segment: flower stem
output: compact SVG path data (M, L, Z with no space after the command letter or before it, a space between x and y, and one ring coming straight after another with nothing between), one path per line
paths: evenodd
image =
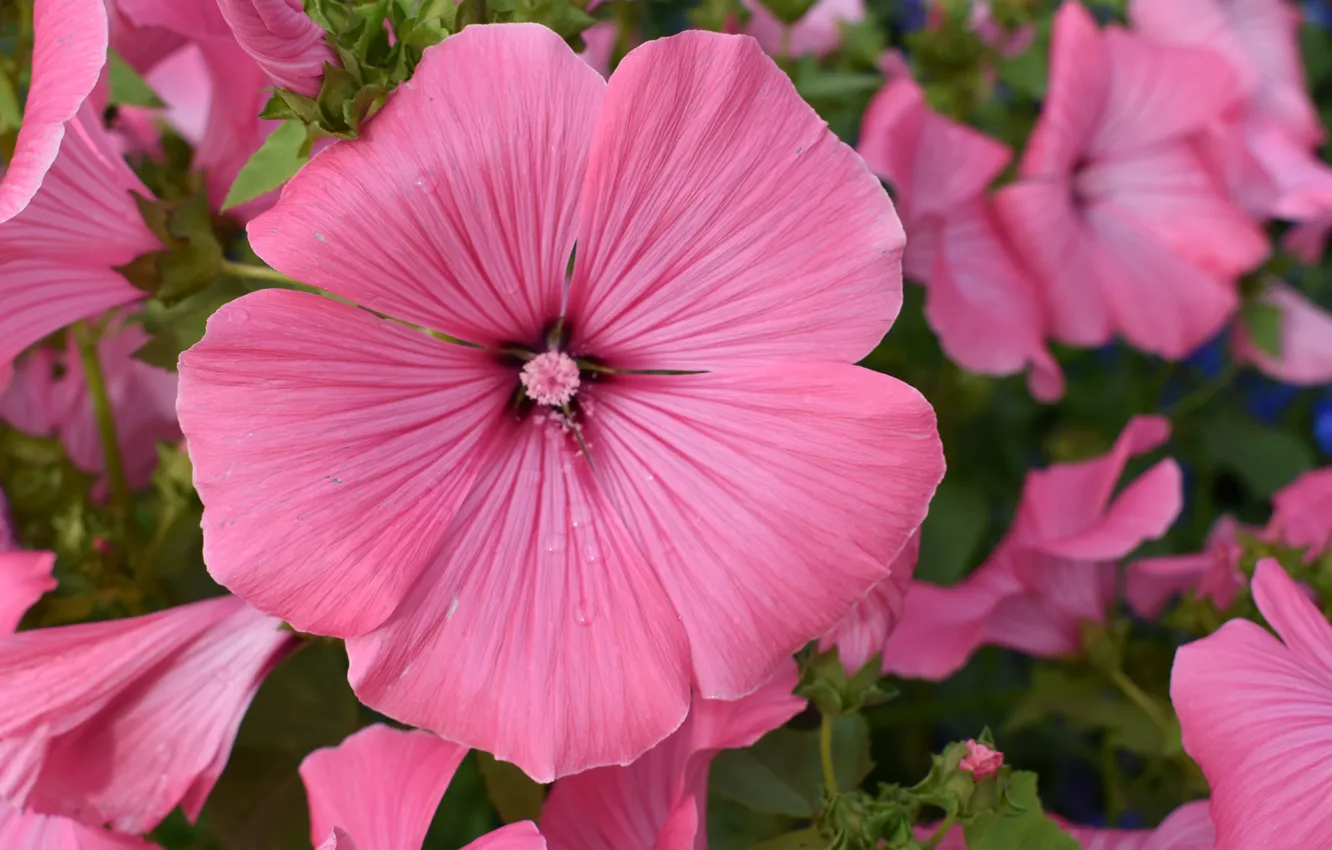
M72 327L82 366L85 380L92 402L100 439L110 497L109 504L114 516L122 522L128 518L130 499L128 484L120 451L114 415L98 356L95 336L86 321L77 321Z
M268 281L307 288L305 285L269 267L223 260L221 266L222 272L237 277Z
M1122 693L1150 718L1152 722L1168 735L1171 726L1168 720L1161 712L1158 705L1131 679L1120 669L1116 668L1108 671L1111 680Z
M819 746L822 771L826 790L829 795L835 797L839 792L836 776L832 751L833 715L824 713L821 720Z
M933 850L947 835L955 823L955 815L950 812L931 835L921 846L923 850Z

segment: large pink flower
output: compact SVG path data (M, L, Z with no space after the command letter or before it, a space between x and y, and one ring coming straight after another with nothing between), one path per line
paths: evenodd
M0 799L0 846L10 850L160 850L157 845L133 837L120 835L84 825L72 819L43 815L21 810Z
M109 402L114 412L121 455L130 487L147 486L157 462L156 442L179 440L180 434L175 415L176 375L134 359L132 354L148 340L140 327L113 321L97 347ZM25 432L46 436L59 434L73 464L86 471L101 472L104 468L101 441L81 362L71 335L63 352L47 348L35 349L20 361L9 389L0 394L0 419Z
M1332 315L1315 305L1293 287L1276 280L1269 280L1262 296L1262 302L1280 311L1279 351L1275 356L1259 347L1242 327L1237 326L1234 338L1234 353L1238 361L1251 363L1264 373L1282 382L1310 386L1332 383Z
M1238 303L1235 278L1261 261L1269 248L1261 229L1231 202L1201 147L1201 133L1233 103L1238 91L1225 61L1211 52L1159 44L1112 27L1100 33L1088 12L1077 2L1066 2L1056 14L1052 50L1050 92L1021 163L1018 182L1000 192L995 200L1016 244L1042 284L1050 309L1053 336L1066 342L1086 346L1105 344L1116 332L1138 347L1171 358L1182 357L1211 337L1232 315Z
M884 659L886 671L913 678L942 679L959 669L980 645L1006 646L1038 657L1073 654L1081 648L1080 624L1104 621L1115 594L1115 563L1145 540L1162 536L1177 516L1182 502L1180 469L1172 459L1162 460L1115 495L1115 486L1132 456L1153 450L1167 439L1170 425L1161 416L1134 417L1108 454L1091 460L1058 465L1028 474L1013 527L986 563L959 584L948 588L916 581L909 591L901 620L886 644Z
M1325 847L1332 832L1332 809L1322 802L1332 775L1332 625L1273 558L1258 563L1252 587L1257 606L1281 640L1251 621L1231 620L1213 635L1178 649L1172 675L1171 696L1182 726L1184 748L1201 767L1211 788L1211 817L1217 831L1216 850Z
M375 724L356 733L336 747L314 751L302 762L300 773L310 800L312 843L321 850L420 850L435 811L467 749L418 730L406 731ZM532 822L523 822L495 831L469 844L465 850L545 850L546 845Z
M1243 551L1238 539L1238 532L1249 530L1229 516L1221 516L1209 532L1204 551L1197 554L1161 556L1140 559L1128 565L1125 594L1130 607L1143 617L1156 617L1173 596L1192 590L1201 598L1209 599L1217 608L1223 610L1230 605L1239 589L1244 586L1245 578L1238 568Z
M1332 549L1332 479L1332 466L1305 473L1273 497L1273 512L1265 532L1265 538L1291 546L1307 549L1307 559L1312 560L1322 553Z
M1029 368L1032 393L1047 401L1063 394L1063 376L1044 344L1046 314L1034 279L1018 262L985 194L988 186L1006 166L1011 154L1004 144L929 110L920 87L908 76L898 74L873 98L864 117L858 149L872 170L892 184L909 239L905 259L906 274L928 288L926 317L948 355L966 369L999 376Z
M293 644L296 637L236 597L222 597L135 618L28 631L0 639L0 777L0 797L37 812L67 816L95 825L106 823L125 833L147 833L179 803L191 818L196 817L225 764L243 714L267 671Z
M866 14L864 0L817 0L796 24L789 27L769 11L761 0L741 0L751 16L744 26L744 32L754 37L768 53L777 56L785 52L791 56L809 54L821 56L837 49L841 42L841 25L856 24L863 20Z
M348 637L352 682L363 701L400 720L494 753L540 779L633 759L681 724L691 695L733 699L755 690L791 650L827 630L881 577L922 519L943 465L932 409L915 390L849 363L871 351L900 306L901 227L877 179L827 129L752 39L693 31L637 48L606 83L550 31L535 25L472 26L428 51L414 79L396 92L362 139L329 147L287 186L279 205L249 226L253 248L276 268L361 305L471 342L465 347L319 296L277 289L248 295L216 313L202 342L182 356L179 410L204 504L205 557L212 575L239 594L304 631Z
M274 83L311 97L318 95L323 76L325 62L337 63L332 50L327 43L325 31L305 14L301 0L217 0L217 5L239 44L267 73Z
M795 663L787 662L772 679L750 695L737 701L696 700L683 726L628 767L604 767L557 781L542 811L541 826L552 850L689 850L705 846L708 771L712 760L722 749L748 747L804 709L805 700L791 695L798 678Z

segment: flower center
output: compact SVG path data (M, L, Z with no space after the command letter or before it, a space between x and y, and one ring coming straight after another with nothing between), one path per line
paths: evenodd
M553 350L538 355L525 363L520 372L520 380L527 397L538 403L557 408L563 407L571 401L580 385L579 368L574 359L561 352Z

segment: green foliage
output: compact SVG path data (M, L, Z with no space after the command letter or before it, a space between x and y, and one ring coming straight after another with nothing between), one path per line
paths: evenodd
M982 812L963 826L968 850L1075 850L1079 850L1080 844L1053 821L1044 815L1037 791L1036 774L1028 772L1017 772L1012 774L1004 801L1004 810Z
M1288 431L1258 423L1234 408L1223 407L1218 409L1198 426L1201 445L1215 466L1233 471L1256 495L1269 497L1288 484L1299 474L1315 465L1314 454L1306 442Z
M477 752L477 766L484 780L487 793L501 819L506 823L527 820L538 821L545 796L544 788L529 778L516 766L496 759L488 753Z
M150 108L164 108L164 104L145 80L113 49L109 51L107 67L110 87L110 103L116 105L127 105Z
M241 169L227 194L223 207L225 211L278 188L290 179L310 157L311 142L304 124L295 120L286 120L266 138L263 144Z

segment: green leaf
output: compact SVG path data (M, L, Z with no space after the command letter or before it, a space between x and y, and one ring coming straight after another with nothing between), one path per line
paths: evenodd
M309 154L306 129L297 120L287 120L271 133L260 148L241 169L227 195L223 207L225 211L278 188L293 176L308 159Z
M1011 773L1008 800L1011 811L1006 813L990 811L981 813L963 826L967 850L1080 850L1081 844L1044 814L1037 793L1037 777L1035 773L1022 771Z
M477 751L473 751L465 757L449 783L447 790L437 810L421 850L458 850L496 827L495 813L488 800L484 781L478 767Z
M527 820L538 821L545 797L545 791L542 785L529 778L521 769L510 763L498 760L488 753L477 751L477 763L491 801L505 823Z
M127 105L151 108L163 108L165 105L145 80L114 50L108 52L108 68L110 88L110 103L118 105Z
M828 841L822 838L817 828L810 827L752 845L750 850L823 850L827 847Z
M966 574L988 525L988 505L983 495L977 490L954 478L945 478L937 490L921 530L921 547L916 574L917 578L944 585L955 583Z
M763 6L773 13L778 19L788 25L792 25L801 20L814 4L814 0L761 0Z
M749 749L724 751L713 762L709 786L718 794L760 812L810 818L818 809L824 792L817 730L798 730L783 728L772 732ZM833 728L833 756L838 787L846 790L857 787L874 765L869 757L869 732L864 718L858 714L837 718Z
M1282 348L1281 336L1282 330L1282 311L1275 305L1260 300L1249 300L1244 303L1241 310L1241 319L1250 338L1260 349L1273 357L1280 357Z
M566 39L578 36L596 21L582 9L567 0L523 0L515 5L515 20L540 23Z
M6 75L0 72L0 134L20 128L22 117L22 109L12 82Z
M1168 742L1162 732L1142 710L1130 703L1099 676L1077 673L1062 668L1041 666L1034 669L1029 692L1015 708L1007 721L1006 730L1013 731L1032 726L1052 718L1061 718L1080 731L1104 733L1112 747L1145 756L1156 756L1166 751ZM1170 716L1169 706L1162 704L1162 713Z
M1036 100L1042 100L1046 97L1049 74L1048 60L1051 35L1050 20L1046 18L1037 23L1034 41L1026 50L1016 56L1003 60L998 66L998 75L1000 80L1018 92Z
M1314 466L1315 456L1307 443L1289 432L1261 424L1236 409L1223 409L1199 423L1199 432L1203 448L1216 464L1236 473L1255 494L1261 497L1270 497L1300 474Z

